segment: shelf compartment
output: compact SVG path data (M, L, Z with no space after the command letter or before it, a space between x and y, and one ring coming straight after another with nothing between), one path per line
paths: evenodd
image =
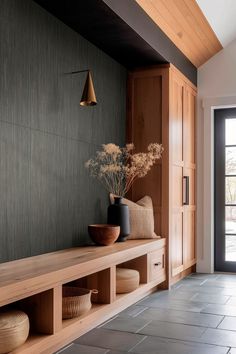
M146 284L148 281L148 263L147 254L144 255L125 262L117 265L117 267L121 268L125 268L137 270L139 272L140 276L140 283Z
M62 326L62 289L61 285L56 287L48 290L26 298L11 304L12 307L17 308L25 312L29 316L30 324L30 332L41 334L53 334L61 330Z
M147 281L146 276L148 272L147 259L147 254L161 248L165 247L165 239L159 240L130 240L123 244L119 243L106 247L89 247L85 254L84 248L65 250L25 260L11 262L2 266L3 277L1 282L0 301L2 305L8 304L24 311L29 315L31 326L30 336L24 344L12 352L12 354L25 354L40 353L49 354L58 350L93 328L157 289L158 284L164 281L164 276L154 280ZM91 289L98 288L100 295L96 298L92 298L92 309L80 317L62 321L62 285L74 285L69 282L76 279L77 286ZM115 295L116 279L116 270L117 266L138 270L141 278L141 285L131 293ZM25 274L25 269L34 267L34 274ZM33 267L29 266L33 261Z
M112 303L115 299L115 266L113 266L98 272L96 272L87 276L66 284L67 285L81 287L89 289L97 289L99 294L92 294L91 299L92 303L103 304L108 304Z
M93 304L91 309L86 313L80 316L70 319L64 319L62 322L62 328L65 328L72 325L76 323L80 323L82 325L85 320L90 318L96 316L96 312L98 312L106 308L106 304Z

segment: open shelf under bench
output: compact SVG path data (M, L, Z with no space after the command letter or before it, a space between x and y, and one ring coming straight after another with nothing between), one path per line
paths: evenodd
M26 343L11 353L44 353L52 353L86 332L137 301L156 289L159 284L164 282L166 278L165 265L165 239L151 240L131 240L104 247L94 246L73 248L24 259L0 264L0 306L10 305L21 308L26 311L29 316L31 325L34 334L30 335ZM98 288L99 293L90 311L82 316L69 320L62 320L62 286L73 281L82 282L89 288ZM126 294L116 294L116 266L139 270L141 283L138 289Z

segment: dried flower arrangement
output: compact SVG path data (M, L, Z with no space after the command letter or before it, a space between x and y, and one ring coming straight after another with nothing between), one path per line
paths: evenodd
M122 148L114 144L111 143L102 145L102 151L97 151L95 158L87 161L85 165L88 169L92 177L96 177L105 187L107 191L116 195L122 197L127 193L134 181L138 178L144 177L155 163L162 156L163 148L161 144L153 143L148 145L147 152L145 153L133 153L134 148L134 144L126 144L126 146Z

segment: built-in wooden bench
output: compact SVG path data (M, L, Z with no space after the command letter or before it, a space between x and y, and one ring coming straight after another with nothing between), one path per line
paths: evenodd
M31 333L26 343L12 353L25 353L29 354L44 353L52 353L86 332L158 288L156 286L166 280L165 267L165 238L157 240L130 240L123 243L116 243L112 246L100 247L93 246L68 249L42 255L0 264L0 306L14 306L23 310L28 314L30 319ZM90 311L84 315L74 319L62 320L62 286L73 281L79 286L98 289L99 293L93 297L93 305ZM138 289L128 294L116 294L116 266L139 270L141 283Z

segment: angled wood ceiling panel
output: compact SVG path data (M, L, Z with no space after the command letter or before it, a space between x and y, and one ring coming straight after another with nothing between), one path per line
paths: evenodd
M198 67L203 64L219 51L222 49L222 46L209 24L195 0L135 0L149 16L194 65Z

